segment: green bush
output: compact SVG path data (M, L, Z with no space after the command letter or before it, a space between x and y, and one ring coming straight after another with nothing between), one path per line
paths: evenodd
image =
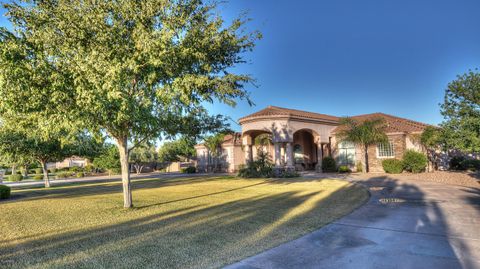
M43 175L39 174L41 175L34 175L33 178L35 180L42 180L43 179Z
M56 174L56 178L67 178L72 174L69 172L59 172Z
M56 168L51 168L47 170L51 173L56 173L57 168L56 170Z
M77 172L75 175L76 178L80 178L84 177L84 173L82 172Z
M70 167L69 170L71 172L77 173L78 172L82 172L83 170L82 168L77 166L72 166L74 167Z
M5 185L0 185L0 199L6 199L10 198L11 194L11 188Z
M23 176L20 174L16 174L14 175L10 175L8 178L9 181L13 181L16 182L21 181L23 180Z
M107 170L109 175L116 175L121 174L121 168L111 168Z
M85 172L90 173L94 172L95 168L92 164L89 164L85 166L84 169Z
M480 171L480 160L474 159L464 159L466 160L462 161L461 165L464 169L465 170L476 171Z
M247 178L269 178L274 176L273 170L273 166L270 161L268 155L262 151L260 151L258 155L257 160L251 162L246 166L241 167L239 170L238 176L240 177Z
M402 161L397 159L385 159L387 160L383 160L382 163L383 170L387 173L393 174L397 174L402 173L403 169L404 169L404 165Z
M36 175L41 174L43 173L43 170L40 168L36 168L35 170L35 174L38 174Z
M449 169L452 170L466 170L466 168L461 164L465 162L465 157L461 156L455 156L451 158L449 162Z
M351 170L348 166L344 165L342 165L338 167L338 172L341 173L350 173L351 171Z
M404 170L414 173L419 173L424 171L427 166L427 158L423 153L415 151L416 150L408 150L404 153L403 158L403 164Z
M193 166L188 166L190 167L182 168L181 171L182 173L193 174L191 173L196 173L196 168Z
M333 157L327 156L328 157L324 157L322 161L322 168L323 172L336 172L337 170L336 163Z

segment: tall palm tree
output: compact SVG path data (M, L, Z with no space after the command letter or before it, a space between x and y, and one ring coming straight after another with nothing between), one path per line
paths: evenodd
M363 161L362 159L363 172L369 172L368 157L368 147L380 143L388 143L388 138L385 132L385 124L384 120L380 118L376 119L368 119L360 122L355 120L351 118L345 117L347 118L342 118L340 122L341 126L340 130L337 134L337 137L339 137L340 141L348 141L353 143L361 147L363 152Z
M214 172L217 172L218 160L222 153L221 148L221 146L224 140L226 133L217 133L217 134L210 136L206 138L205 139L204 143L210 154L213 158L214 164Z

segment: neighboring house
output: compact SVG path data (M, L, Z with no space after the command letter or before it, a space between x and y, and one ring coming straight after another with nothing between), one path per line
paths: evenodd
M255 159L258 151L262 147L268 154L270 158L277 168L283 168L301 170L321 170L321 161L324 156L333 156L339 165L347 165L355 171L356 163L362 161L362 150L357 146L348 142L339 142L335 134L343 127L339 125L340 117L298 110L270 106L262 110L242 118L239 121L243 132L232 135L226 136L222 146L222 154L220 161L224 171L234 172L238 170L239 166ZM418 122L381 113L373 113L350 117L356 120L361 121L368 119L383 118L387 126L385 130L389 138L389 143L376 145L369 147L369 166L371 172L382 172L382 160L392 158L400 159L407 148L423 152L423 148L419 143L419 136L428 125ZM198 167L199 171L206 171L213 164L211 156L203 143L195 147L197 151ZM255 145L255 137L266 133L271 136L272 145L264 146Z
M68 158L67 158L60 162L55 162L47 163L47 168L55 168L57 169L75 167L84 167L88 165L89 163L89 161L87 159L75 156L73 156Z

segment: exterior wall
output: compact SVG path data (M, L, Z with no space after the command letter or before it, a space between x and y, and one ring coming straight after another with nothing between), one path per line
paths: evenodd
M370 172L384 172L382 165L382 161L386 159L392 159L389 157L385 158L381 157L378 157L378 153L377 146L373 145L368 148L369 162L369 166ZM388 136L390 141L393 142L394 149L395 159L401 159L406 149L406 136L403 134L389 134Z
M244 153L241 146L237 145L226 145L221 147L222 153L218 160L218 166L222 171L227 172L234 172L238 171L240 165L245 163L244 157ZM210 156L209 152L206 147L202 145L195 146L197 153L197 170L200 172L208 172L214 168L214 162L213 157Z

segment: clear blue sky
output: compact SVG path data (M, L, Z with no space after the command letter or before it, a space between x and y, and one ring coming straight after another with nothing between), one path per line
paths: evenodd
M377 112L383 112L434 124L442 122L438 104L442 101L445 87L457 75L480 66L480 0L404 0L400 1L386 0L311 0L297 1L277 0L273 1L235 0L222 6L220 11L228 20L244 11L249 11L249 16L254 20L247 27L260 30L264 36L253 53L248 55L249 63L236 69L251 74L257 79L258 88L248 87L256 107L250 107L244 102L233 108L221 105L208 106L212 113L221 113L236 119L270 105L281 106L340 116ZM2 16L0 24L6 25L6 19Z

